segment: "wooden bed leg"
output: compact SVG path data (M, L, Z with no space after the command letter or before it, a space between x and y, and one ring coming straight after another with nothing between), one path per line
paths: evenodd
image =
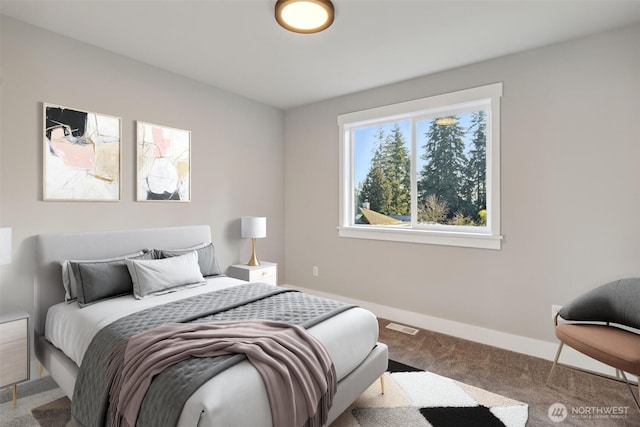
M383 375L381 376L380 377L380 383L381 389L381 393L383 396L385 391L384 382L384 375Z
M39 377L41 380L43 373L43 367L42 363L39 363Z
M14 410L17 406L17 386L15 383L13 386L13 398L12 402Z

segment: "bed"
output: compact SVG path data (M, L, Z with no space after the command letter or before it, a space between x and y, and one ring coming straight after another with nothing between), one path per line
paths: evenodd
M101 300L81 308L77 302L65 303L65 290L62 284L62 260L96 260L136 253L148 249L180 249L198 247L211 242L211 232L208 225L189 226L78 233L48 233L37 236L37 268L35 280L34 347L37 358L69 398L73 399L76 380L92 339L101 329L139 310L154 310L158 306L213 291L224 293L251 287L260 288L264 284L253 284L221 275L205 277L206 284L196 287L187 287L176 292L135 299L132 294ZM335 366L337 389L328 413L326 426L332 422L370 385L386 370L388 357L386 345L377 342L378 324L373 314L359 307L353 307L339 312L309 327L307 331L323 345ZM235 364L203 383L188 397L182 406L177 426L223 426L227 425L268 427L273 425L268 398L260 376L249 361L245 360Z

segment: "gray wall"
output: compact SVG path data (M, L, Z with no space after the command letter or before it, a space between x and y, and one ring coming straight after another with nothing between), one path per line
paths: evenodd
M497 59L287 111L285 115L286 280L297 286L529 338L552 341L551 304L563 304L577 294L612 279L640 275L640 222L637 217L640 210L640 125L640 25ZM338 238L338 130L335 117L340 114L496 82L505 82L501 108L502 232L505 240L501 251ZM319 266L319 277L311 277L313 265Z
M275 109L60 36L2 17L0 55L2 62L0 168L0 226L13 226L14 263L0 268L0 308L12 305L31 311L34 249L32 237L41 232L99 230L191 224L211 224L222 266L247 260L251 245L239 237L239 216L262 215L268 216L268 238L257 242L260 258L280 262L279 276L289 284L536 339L551 340L550 304L562 304L576 294L613 278L640 275L638 260L640 194L639 190L640 118L640 25L625 29L531 51L282 112ZM335 116L344 113L500 81L505 82L502 103L502 214L503 250L497 251L338 238L338 133ZM122 201L113 203L42 202L42 101L123 117ZM134 124L136 119L192 130L192 203L135 203ZM319 266L319 277L311 277L313 265Z
M268 238L258 241L258 254L261 259L284 263L284 199L283 182L284 158L283 111L178 76L79 42L50 33L2 16L1 27L2 93L2 122L0 152L0 225L13 227L14 260L10 266L0 266L0 307L15 306L31 312L33 296L34 235L42 232L104 230L197 224L210 224L222 269L234 263L247 261L250 256L251 242L240 238L239 218L244 215L266 216ZM54 202L42 200L42 102L52 103L122 117L122 189L120 202ZM191 203L135 202L135 120L191 130L192 134L192 199Z

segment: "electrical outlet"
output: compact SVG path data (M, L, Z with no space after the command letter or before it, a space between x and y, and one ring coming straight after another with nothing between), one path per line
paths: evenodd
M312 271L312 275L315 277L319 276L319 271L318 266L313 266Z
M561 310L562 306L560 305L552 305L551 307L551 311L552 319L554 319L556 314Z

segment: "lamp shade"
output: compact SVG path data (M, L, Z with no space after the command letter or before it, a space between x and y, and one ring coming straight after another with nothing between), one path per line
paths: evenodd
M266 238L266 217L241 217L241 238Z
M10 264L12 260L12 235L10 227L0 227L0 265Z

